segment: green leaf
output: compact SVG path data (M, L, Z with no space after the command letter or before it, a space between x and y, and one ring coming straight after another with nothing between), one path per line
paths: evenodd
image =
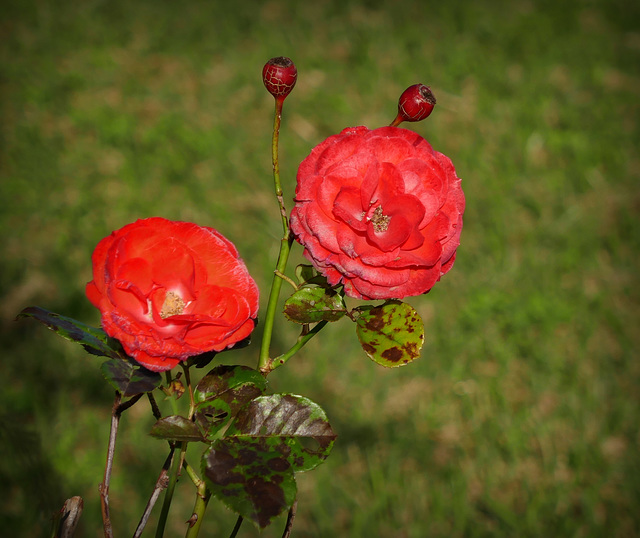
M196 387L194 393L194 397L196 404L196 420L207 433L208 438L213 436L228 423L245 404L263 393L266 389L267 382L264 376L258 371L245 366L233 365L222 365L216 367L203 377Z
M101 365L101 370L106 380L115 388L125 396L132 396L140 393L149 392L158 387L162 383L162 378L159 373L151 371L139 365L135 365L123 359L113 359L105 362Z
M301 264L295 267L295 275L301 285L306 284L314 284L323 287L329 287L326 277L318 273L313 266L306 264Z
M233 510L264 528L277 516L290 507L295 500L296 488L293 472L312 470L329 455L336 438L323 410L309 399L291 393L257 397L241 409L227 431L225 438L215 441L203 456L202 462L203 474L212 493Z
M158 420L151 428L150 435L157 438L172 441L184 442L201 441L205 441L203 436L196 424L185 417L178 415L172 415Z
M121 357L123 353L120 343L116 340L111 338L101 329L89 326L77 320L51 312L43 308L32 306L22 310L16 319L27 317L31 317L42 323L62 337L68 340L81 344L88 353L100 356L106 356L116 359Z
M285 301L284 312L285 316L291 321L302 324L314 323L322 321L337 321L347 312L342 297L333 290L320 287L306 287L300 289Z
M396 367L408 364L419 357L424 341L424 329L422 321L416 310L408 304L397 301L392 301L376 307L369 305L362 306L353 310L360 313L356 320L356 332L362 347L366 354L377 363L386 367Z

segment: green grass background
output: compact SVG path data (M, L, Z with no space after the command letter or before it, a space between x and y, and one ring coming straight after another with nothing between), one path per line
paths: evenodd
M0 393L0 527L7 536L46 536L49 515L70 495L83 495L86 507L80 536L101 536L97 485L102 479L112 392L99 374L99 361L31 321L12 321L22 307L36 304L97 326L100 317L84 297L84 283L91 279L90 253L102 236L138 218L155 215L213 226L236 243L261 288L263 308L281 231L271 181L270 146L273 103L261 82L261 67L271 56L290 55L299 69L299 82L284 106L281 166L287 200L292 198L297 165L316 143L350 125L382 126L394 119L398 94L415 82L430 84L439 102L430 119L410 126L453 160L468 196L464 227L456 265L429 295L410 300L425 320L426 340L421 359L408 367L387 371L364 357L349 321L333 325L270 379L273 390L305 394L324 406L340 438L330 459L316 470L298 477L300 503L294 537L640 536L638 252L640 247L639 190L640 3L622 0L348 1L344 0L224 2L5 0L0 18L2 143L0 175L2 389ZM164 459L167 445L146 435L153 419L144 401L125 413L118 443L111 497L116 536L131 536ZM180 482L167 536L182 536L194 500L187 477ZM201 536L228 536L236 517L212 500ZM224 361L254 365L259 329L252 347L224 356ZM273 348L284 351L296 334L282 321ZM261 536L280 536L283 518ZM246 523L239 536L259 535ZM196 463L200 447L194 447L189 458Z

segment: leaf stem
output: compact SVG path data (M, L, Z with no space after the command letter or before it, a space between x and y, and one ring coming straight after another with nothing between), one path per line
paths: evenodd
M241 526L243 521L243 517L240 515L237 520L235 525L229 538L235 538L237 535Z
M281 538L290 538L292 530L294 520L296 515L297 509L297 497L289 510L287 520L283 534Z
M260 370L265 376L280 366L284 364L321 330L328 322L326 321L321 321L314 326L309 332L300 335L296 343L286 352L275 358L268 360Z

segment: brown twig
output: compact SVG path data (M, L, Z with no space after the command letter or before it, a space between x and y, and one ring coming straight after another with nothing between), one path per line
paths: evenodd
M109 502L109 488L115 450L115 445L120 416L120 405L122 396L120 392L116 391L112 410L110 434L103 482L99 485L104 534L105 538L113 538L113 533L110 519Z
M139 538L141 535L147 523L153 508L163 490L167 488L169 482L168 471L171 465L174 452L174 447L172 446L169 454L163 465L163 466L151 496L147 504L138 526L132 538Z

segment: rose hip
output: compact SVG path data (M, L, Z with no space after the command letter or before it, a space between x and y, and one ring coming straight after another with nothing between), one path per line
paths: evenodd
M397 126L403 121L415 122L420 121L428 117L431 113L436 103L436 99L429 87L423 84L415 84L406 89L401 95L398 104L398 113L395 120L391 125Z
M295 86L297 79L297 70L293 62L288 57L276 57L269 60L265 65L262 72L263 82L267 90L277 99L285 99Z

